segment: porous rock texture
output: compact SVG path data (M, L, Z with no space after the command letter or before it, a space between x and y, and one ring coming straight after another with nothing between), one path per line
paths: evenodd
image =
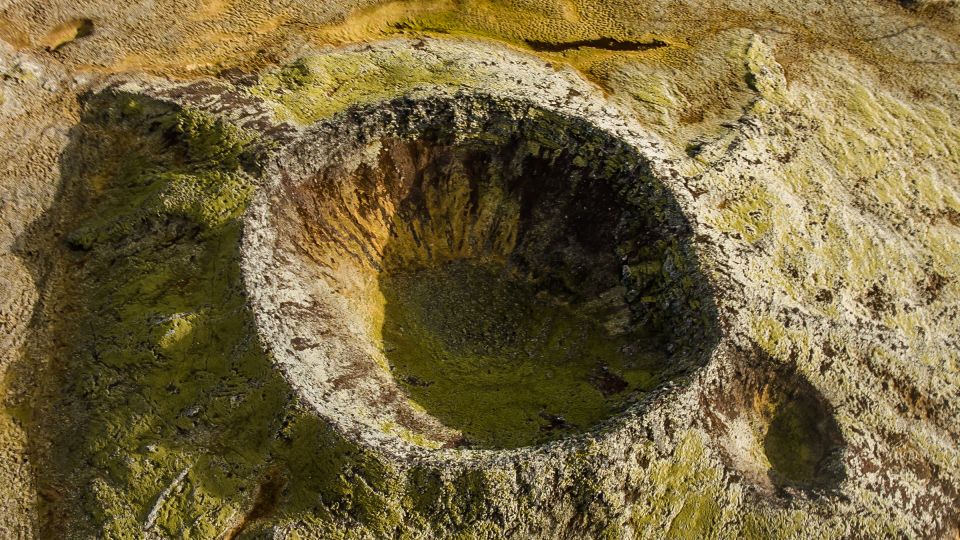
M960 269L960 82L957 4L949 1L787 4L645 4L425 2L267 4L251 1L127 5L94 2L9 5L0 19L4 171L1 280L0 532L9 537L387 538L894 537L957 538L960 522L960 387L957 274ZM456 401L456 392L403 371L392 346L390 275L476 258L528 284L539 302L588 314L603 342L626 339L599 369L572 370L576 391L610 407L586 424L545 409L531 420L533 439L486 439L496 415L478 432L442 406ZM630 331L652 328L665 376L630 386ZM506 382L547 380L517 371Z

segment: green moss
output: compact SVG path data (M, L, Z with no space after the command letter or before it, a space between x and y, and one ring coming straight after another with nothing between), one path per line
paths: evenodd
M337 516L340 522L353 522L361 525L368 531L379 537L387 536L398 527L402 516L399 501L403 484L399 473L380 461L376 457L337 437L328 426L312 416L292 412L284 419L274 456L290 476L291 481L286 489L287 495L283 505L277 510L280 519L300 519L319 526Z
M514 499L514 494L506 489L514 472L506 473L501 470L463 470L451 475L442 475L433 469L416 467L408 475L406 494L402 502L407 525L415 534L403 537L417 538L430 533L444 537L471 538L498 538L502 536L502 526L497 523L502 517L497 508L502 501ZM516 508L521 511L524 501L516 497Z
M481 446L512 447L539 443L589 428L663 381L666 365L656 339L639 331L612 336L602 325L603 309L575 308L538 294L534 286L493 263L451 262L437 268L381 276L381 289L387 302L383 332L385 354L396 377L417 403L450 427L461 430L468 442Z
M231 124L226 123L209 115L190 109L185 109L172 117L171 128L185 148L184 156L188 162L204 169L234 170L244 166L249 167L255 164L254 157L251 151L255 136Z
M192 175L174 174L167 177L165 188L160 198L162 211L170 215L179 215L210 228L218 227L238 217L245 208L253 189L249 182L239 174L214 171L209 173Z
M695 540L705 538L716 537L716 523L719 512L718 502L709 496L690 494L683 502L683 506L673 519L665 537L670 538Z
M91 164L86 172L87 183L78 187L87 198L96 198L97 212L88 214L68 234L68 243L76 248L91 249L98 244L111 244L143 232L160 217L183 217L206 229L217 228L239 216L253 190L242 168L256 163L253 136L223 122L189 109L175 114L162 114L155 110L158 106L134 97L123 96L118 100L108 104L96 112L98 123L87 126L89 146L113 145L115 156ZM98 122L113 122L151 125L149 136L120 137Z
M74 176L56 210L64 216L72 251L61 288L62 315L53 331L68 341L66 360L51 375L51 396L57 414L38 419L37 432L50 437L52 453L41 461L41 483L61 495L44 502L45 512L77 530L119 538L141 537L144 528L164 537L213 537L243 521L266 470L280 470L286 485L261 523L306 519L332 522L335 514L348 515L380 537L395 528L398 517L387 497L396 492L389 470L343 441L298 406L258 342L243 293L239 267L240 217L253 189L250 179L256 172L254 138L201 113L121 95L92 100L75 148L67 154Z

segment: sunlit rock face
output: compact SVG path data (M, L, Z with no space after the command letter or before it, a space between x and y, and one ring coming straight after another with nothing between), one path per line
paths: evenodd
M531 104L476 95L397 101L347 115L304 134L278 162L276 184L255 218L269 224L269 243L255 237L248 256L258 258L268 249L274 264L250 278L277 292L266 300L278 334L266 334L285 355L281 361L308 398L362 438L406 453L409 446L497 449L535 445L598 428L623 411L642 409L649 393L669 381L680 381L708 360L716 338L713 301L689 242L691 229L668 189L652 175L646 160L628 144L584 120L541 109Z

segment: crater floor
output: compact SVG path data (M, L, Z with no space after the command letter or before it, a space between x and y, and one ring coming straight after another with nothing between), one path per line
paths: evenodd
M445 424L464 433L461 445L507 448L537 444L590 428L634 402L669 376L672 366L667 357L666 344L644 329L616 329L612 332L602 325L608 305L575 306L540 289L502 266L466 261L452 261L440 267L395 273L380 278L380 286L387 301L383 329L384 354L393 371L413 400Z

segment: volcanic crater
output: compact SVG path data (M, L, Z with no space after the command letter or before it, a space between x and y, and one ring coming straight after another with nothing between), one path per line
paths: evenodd
M657 388L683 382L708 360L717 338L713 296L690 244L691 228L669 190L652 173L646 160L629 144L589 122L514 100L462 94L415 99L406 98L351 112L312 128L276 160L273 186L253 206L246 243L247 277L262 328L293 385L346 432L387 447L508 449L541 444L612 425L619 415L640 414Z

